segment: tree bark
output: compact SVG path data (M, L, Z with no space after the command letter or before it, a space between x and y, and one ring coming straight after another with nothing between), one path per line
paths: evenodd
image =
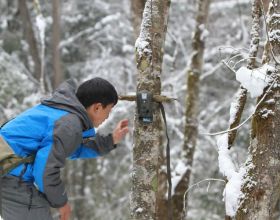
M193 163L193 158L195 150L197 137L198 133L198 124L197 120L199 111L199 78L201 74L203 65L203 58L205 42L204 41L205 39L203 35L205 30L204 29L207 22L210 0L198 0L198 7L196 19L196 24L193 38L192 39L192 48L193 52L191 58L190 64L187 73L186 110L185 115L186 119L185 124L185 130L183 150L183 162L187 170L183 174L181 180L175 188L175 191L172 199L174 219L180 220L188 214L183 212L184 199L184 195L185 191L189 188L191 172L191 168ZM185 202L187 207L187 198Z
M39 81L40 81L41 73L41 62L37 46L37 43L33 29L32 24L29 13L26 0L18 0L20 15L22 19L23 28L24 30L24 34L26 38L27 43L28 43L31 56L34 62L34 77Z
M54 88L57 88L59 85L64 79L63 73L61 69L61 62L59 46L60 40L60 4L61 4L59 0L54 0L52 1L53 9L53 25L52 29L53 41L53 58L54 82Z
M259 106L252 121L252 125L251 142L249 150L249 158L247 161L247 172L245 177L245 181L242 186L243 195L239 203L239 207L237 211L236 218L237 220L272 219L273 217L274 210L280 195L280 150L279 146L280 140L280 86L274 86ZM270 10L269 26L269 33L271 46L275 57L279 57L280 51L279 43L279 38L276 37L280 27L278 18L278 14L280 10L280 4L279 0L273 0ZM278 85L279 83L279 74L280 72L279 65L276 65L276 70L273 74ZM274 66L277 62L271 57L270 65ZM270 102L265 101L270 100Z
M257 0L253 2L252 10L252 14L253 22L252 20L251 39L249 57L247 68L249 69L253 69L257 67L256 64L256 59L258 51L260 38L260 28L261 8L261 4L259 0ZM246 103L247 97L247 90L241 86L240 86L239 90L237 93L237 104L236 106L237 108L235 116L229 127L231 129L239 125L244 108ZM236 137L237 131L237 130L234 130L228 133L228 143L229 149L233 144Z
M134 34L135 39L137 39L139 35L140 31L141 24L143 12L145 5L146 0L131 0L131 10L132 14L131 17L133 26Z
M162 138L160 110L158 104L154 103L153 122L148 124L139 121L137 115L135 119L133 158L132 187L131 202L131 213L132 219L137 220L144 219L149 220L154 219L158 219L156 211L157 209L157 194L159 182L159 174L160 140ZM138 73L137 88L137 92L143 90L147 90L153 94L161 94L161 80L160 80L162 69L163 50L167 26L168 11L170 3L170 0L147 0L145 6L140 34L136 42L136 58Z

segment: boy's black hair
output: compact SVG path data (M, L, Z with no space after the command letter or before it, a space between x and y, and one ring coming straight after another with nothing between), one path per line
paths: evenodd
M114 87L111 83L104 79L97 77L86 81L79 86L77 90L76 95L78 99L85 108L86 108L96 103L100 103L105 107L110 104L114 104L115 105L118 101L118 95L115 88Z

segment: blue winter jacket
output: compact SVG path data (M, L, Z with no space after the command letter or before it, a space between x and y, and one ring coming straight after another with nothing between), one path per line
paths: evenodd
M96 134L91 121L88 117L86 110L78 100L75 94L76 86L72 81L65 81L54 93L50 98L44 100L38 105L25 111L3 126L0 131L0 135L11 147L18 156L25 157L31 155L35 155L35 160L33 164L27 164L25 173L24 170L24 165L20 165L9 173L9 175L19 176L24 173L22 177L24 181L32 182L38 187L39 191L43 192L52 207L62 207L67 201L67 196L64 185L60 177L60 168L64 167L66 158L72 159L85 158L94 158L107 153L115 148L111 134L107 136L103 136Z

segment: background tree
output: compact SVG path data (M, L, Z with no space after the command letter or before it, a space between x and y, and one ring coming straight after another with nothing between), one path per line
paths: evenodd
M54 88L57 88L58 86L63 80L64 79L63 72L61 69L61 65L60 50L59 46L60 40L60 18L61 14L60 5L61 5L60 0L53 0L52 3L52 15L53 19L52 32L52 38L53 56L53 60L52 58L53 63L54 77L53 75L54 83Z
M37 41L35 35L33 28L33 26L29 13L28 6L26 0L18 0L20 14L22 21L23 29L26 39L26 40L28 43L30 53L33 60L34 70L33 69L34 75L34 76L39 82L41 75L41 60L39 54Z
M192 55L190 59L190 63L186 74L187 78L186 102L184 142L182 154L183 159L177 164L182 166L181 162L185 168L181 175L181 179L175 187L174 194L172 197L172 201L174 209L174 219L181 219L188 213L184 213L184 195L190 185L190 181L194 154L196 146L198 134L198 126L199 104L200 83L199 81L202 73L203 67L203 58L205 43L206 36L209 34L206 28L209 8L210 0L201 0L196 4L198 5L197 10L196 23L194 32L192 40ZM185 200L185 204L187 207L187 200Z
M191 170L198 132L199 99L199 79L203 70L203 56L205 45L205 40L208 34L208 32L206 28L210 1L197 1L196 22L194 33L192 39L192 48L193 52L190 58L190 60L186 75L187 81L186 99L185 124L185 134L183 150L181 156L184 159L179 161L176 167L180 169L179 173L174 174L178 179L173 187L174 191L172 197L173 213L174 219L181 219L185 217L187 213L184 208L184 203L187 207L187 200L184 201L184 196L190 184ZM165 202L163 202L161 209L161 219L167 219L167 202L165 196ZM166 174L162 172L162 179L166 179ZM162 188L166 190L166 184L161 184Z

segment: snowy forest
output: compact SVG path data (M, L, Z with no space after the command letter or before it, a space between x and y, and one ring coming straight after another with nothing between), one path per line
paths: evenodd
M68 160L61 176L66 185L72 211L71 220L171 220L218 220L222 219L255 220L280 220L280 94L279 70L280 54L280 0L82 0L51 0L0 0L0 125L32 106L40 103L40 99L51 94L60 83L71 78L79 84L94 77L101 77L111 82L116 88L120 97L109 118L98 129L98 133L110 133L120 119L128 118L130 132L114 151L106 156L91 160ZM152 96L152 122L146 124L139 116L139 105L136 98L140 91L149 91ZM52 209L54 219L60 219L57 210ZM161 103L165 110L166 124L161 111ZM169 144L170 152L166 149Z

